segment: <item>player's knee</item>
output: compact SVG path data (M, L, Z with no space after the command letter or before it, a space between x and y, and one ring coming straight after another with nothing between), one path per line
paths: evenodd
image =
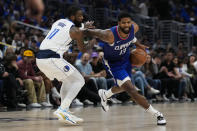
M129 94L134 95L138 93L136 89L135 89L133 85L126 85L125 87L124 85L124 90L129 93Z

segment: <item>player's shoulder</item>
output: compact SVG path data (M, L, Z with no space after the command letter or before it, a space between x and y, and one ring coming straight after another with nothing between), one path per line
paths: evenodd
M61 24L62 26L65 25L63 26L69 25L73 25L75 24L71 21L67 19L60 19L56 21L55 21L53 25L57 25Z

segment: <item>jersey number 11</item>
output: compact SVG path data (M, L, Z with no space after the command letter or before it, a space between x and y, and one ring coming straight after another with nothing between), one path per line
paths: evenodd
M47 39L51 39L58 33L60 29L56 29L56 27L49 35L47 38Z

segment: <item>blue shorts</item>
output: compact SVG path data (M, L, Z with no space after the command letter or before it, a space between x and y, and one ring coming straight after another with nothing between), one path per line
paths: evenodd
M111 75L112 75L115 80L117 86L122 86L122 84L128 80L132 81L130 80L132 80L131 76L132 78L131 73L132 67L130 63L131 62L129 62L122 64L122 65L110 67L110 64L106 65L107 69Z

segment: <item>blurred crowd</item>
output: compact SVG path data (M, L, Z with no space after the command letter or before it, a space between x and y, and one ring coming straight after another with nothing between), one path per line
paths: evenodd
M186 22L186 23L190 22L194 24L196 24L197 10L197 1L195 0L148 0L84 0L59 0L61 1L65 1L69 3L81 4L90 5L94 7L95 8L105 8L118 11L123 10L134 13L140 13L141 15L148 16L155 16L161 19L166 20L171 20L171 19L182 22Z
M0 73L0 107L16 108L20 107L24 108L28 107L32 108L49 107L54 105L59 106L61 100L59 92L62 82L55 79L52 81L47 78L36 66L35 57L41 43L45 36L44 32L17 24L15 20L23 21L30 24L37 25L36 21L25 16L24 2L21 0L5 0L0 2ZM189 51L183 47L183 42L178 43L178 47L172 47L170 44L166 46L162 45L160 38L153 44L149 42L146 36L139 38L140 42L150 47L146 63L141 67L133 67L132 72L132 80L139 92L150 100L158 102L181 101L179 102L194 101L197 97L197 47L195 46ZM78 69L84 77L85 81L85 85L79 93L72 105L98 105L100 102L100 98L98 94L98 89L108 89L115 85L113 78L106 69L102 59L104 54L99 46L100 42L92 38L86 40L87 43L91 42L95 43L94 48L88 52L83 54L78 50L75 42L74 41L68 52L64 52L64 58ZM126 0L102 0L103 2L95 0L96 1L89 0L85 1L81 0L67 0L68 3L76 3L92 5L98 8L101 7L117 10L123 9L125 4L128 6L127 11L136 11L141 12L142 15L151 15L150 12L153 15L157 15L156 11L151 11L151 1L141 1L141 3L134 0L130 1ZM46 7L46 10L41 22L40 26L44 28L49 28L54 21L60 18L64 18L64 14L58 10L51 10ZM126 93L121 93L114 96L108 101L113 104L129 102L131 97ZM179 12L181 7L186 8L181 6L183 1L179 1L180 5L173 9L171 18L175 18L173 14ZM172 7L176 0L172 1L168 1ZM190 10L195 11L195 4L193 6ZM147 6L148 10L142 9ZM188 5L190 3L184 0ZM60 2L64 2L64 0L60 0ZM161 15L163 13L157 13Z

